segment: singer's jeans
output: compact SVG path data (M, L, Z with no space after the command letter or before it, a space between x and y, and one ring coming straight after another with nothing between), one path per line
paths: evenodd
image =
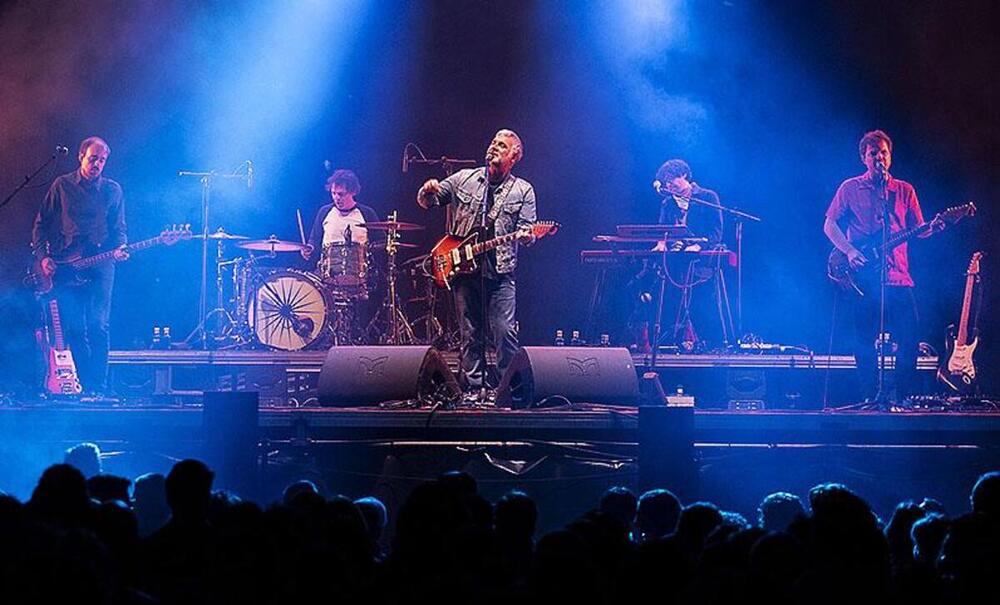
M482 290L481 277L478 272L472 275L463 276L452 282L461 338L461 375L465 388L471 389L480 388L484 383L483 351L484 341L497 352L497 372L486 374L486 386L494 389L509 366L518 347L518 341L515 321L516 299L516 283L512 274L495 275L484 280L487 309L488 334L484 334L482 322Z
M919 389L918 374L916 368L919 338L919 316L913 287L886 286L885 330L890 336L891 341L896 344L895 371L885 373L888 384L894 376L896 400L900 400L910 395L916 394ZM853 318L854 322L853 351L857 363L860 392L862 397L873 398L877 393L877 354L876 343L879 325L879 290L876 285L863 297L853 297ZM888 391L883 393L884 398L892 394ZM892 355L891 350L886 349L886 355ZM841 295L852 297L851 293Z

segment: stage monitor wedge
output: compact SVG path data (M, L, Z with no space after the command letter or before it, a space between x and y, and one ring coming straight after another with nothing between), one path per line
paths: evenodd
M439 351L429 346L340 346L329 349L319 377L318 388L319 405L330 407L353 407L374 405L384 402L417 399L456 398L461 396L461 390L456 380Z
M624 348L578 347L554 346L550 347L523 347L517 353L500 383L497 394L497 404L515 409L556 406L567 403L596 403L612 405L636 405L639 392L636 372L631 354Z

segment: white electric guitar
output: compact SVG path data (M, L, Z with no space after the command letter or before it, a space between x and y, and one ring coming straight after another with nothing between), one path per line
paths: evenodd
M976 389L977 374L973 358L978 342L977 330L973 328L973 336L970 341L969 317L974 287L979 280L981 252L976 251L973 255L966 276L966 283L960 320L957 335L954 331L954 325L949 326L949 332L946 338L947 362L941 364L938 370L938 378L953 390L963 393L970 393Z

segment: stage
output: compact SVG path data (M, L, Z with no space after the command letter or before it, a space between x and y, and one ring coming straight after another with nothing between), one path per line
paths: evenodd
M877 506L890 507L902 499L931 495L959 509L976 474L995 467L1000 459L1000 415L987 406L869 411L850 409L769 409L766 396L757 407L714 401L694 405L622 406L578 402L556 408L513 410L492 406L416 407L410 402L387 402L371 406L319 407L314 392L326 352L267 353L256 351L116 351L111 356L119 398L101 401L46 399L12 400L0 407L0 436L6 485L30 493L31 482L68 447L83 440L97 443L104 453L106 470L128 476L165 469L183 457L202 457L218 469L220 485L271 502L288 481L306 476L334 491L355 495L375 492L393 504L416 482L456 468L474 473L485 492L497 496L514 487L563 503L552 510L585 506L611 485L622 484L636 490L667 485L687 501L708 499L746 514L765 493L777 490L803 492L820 481L839 481L858 487ZM662 356L656 362L668 392L679 375L693 388L713 381L711 372L761 372L767 385L809 384L829 365L837 379L852 365L850 358L736 355L732 356ZM216 393L216 415L211 419L201 402L205 391ZM250 397L254 410L240 406ZM553 517L542 522L557 524L563 519Z

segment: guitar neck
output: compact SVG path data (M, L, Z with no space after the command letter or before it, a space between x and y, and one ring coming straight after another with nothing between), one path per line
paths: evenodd
M921 230L926 229L930 223L925 222L914 227L892 234L886 241L884 249L891 250L900 244L918 234Z
M65 348L60 316L57 302L54 298L49 301L49 310L53 332L54 348L57 350L64 350Z
M75 269L86 269L114 259L115 250L110 250L99 254L74 261L70 265ZM158 245L163 242L163 236L158 236L127 245L127 249L131 252L142 250Z
M516 232L493 238L481 243L475 244L473 247L473 254L478 255L493 249L503 244L511 242L517 238L518 234Z
M964 345L968 344L968 322L975 277L975 275L969 274L967 278L963 300L963 304L958 332L956 341L956 345Z

